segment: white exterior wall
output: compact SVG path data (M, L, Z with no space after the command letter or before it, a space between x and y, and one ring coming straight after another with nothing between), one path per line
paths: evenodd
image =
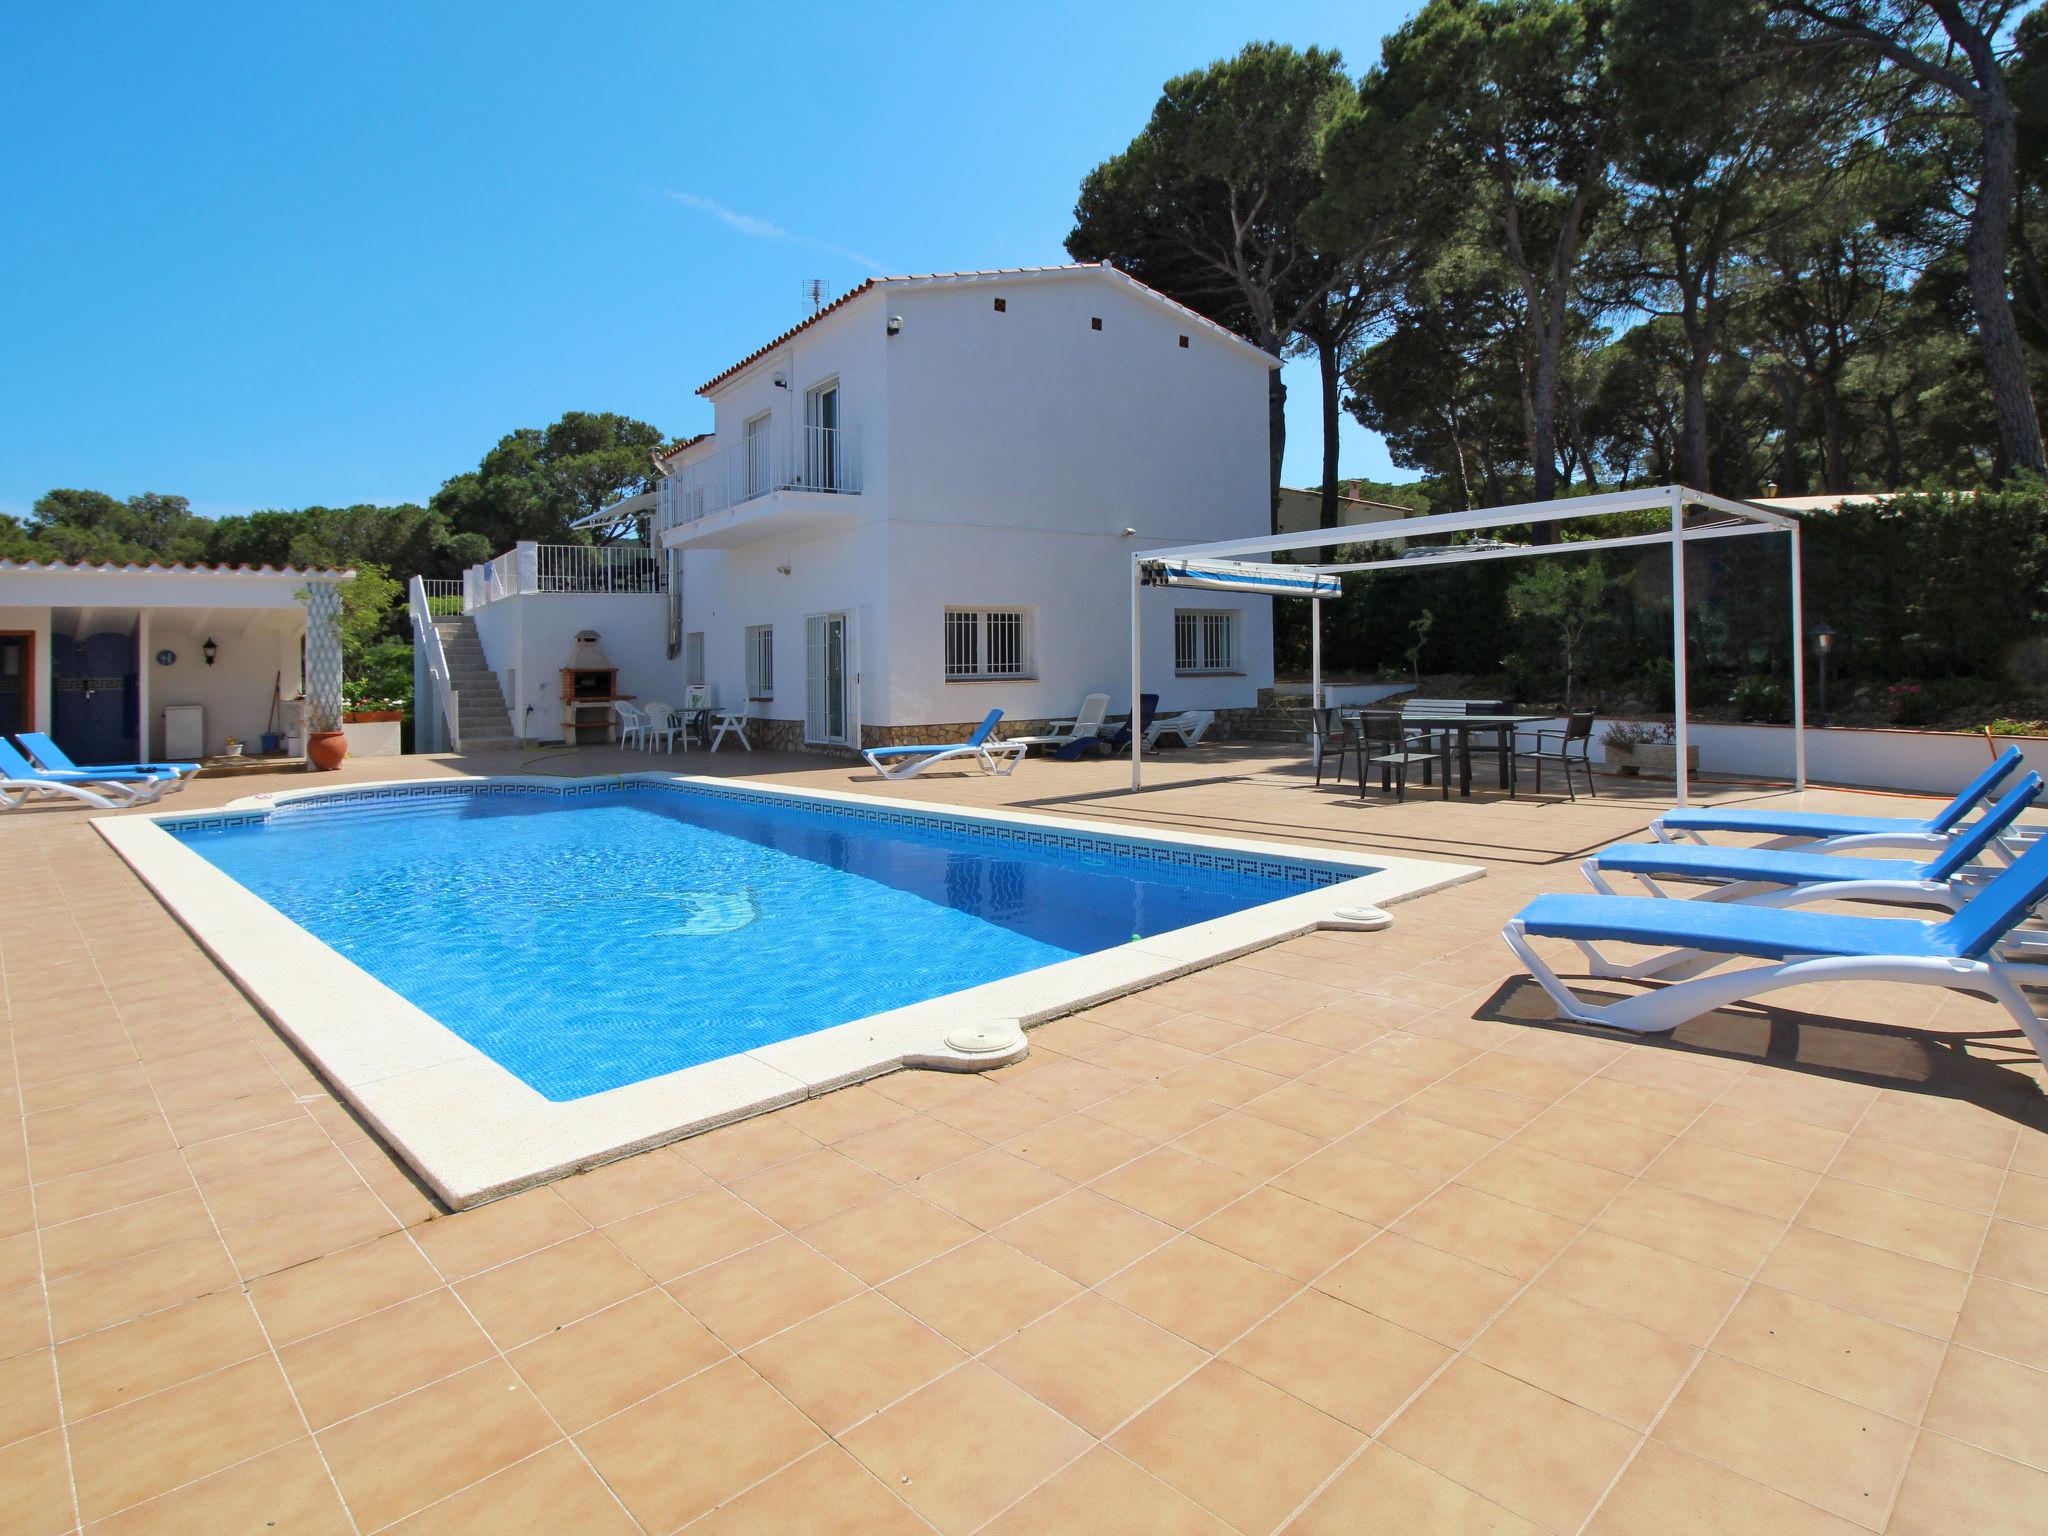
M27 681L30 692L26 695L32 709L34 723L29 729L47 732L50 723L52 698L51 683L50 611L48 607L24 606L0 606L0 630L33 633L32 676Z
M922 725L976 720L994 705L1018 720L1071 714L1088 691L1109 691L1117 710L1128 708L1130 559L1139 549L1258 534L1268 529L1267 365L1261 357L1106 275L879 287L754 363L714 392L717 438L678 460L687 464L743 443L745 420L765 409L776 413L778 454L802 419L805 390L836 376L842 427L859 434L860 495L832 499L857 525L810 538L775 536L730 550L684 549L684 630L705 632L706 680L728 701L744 693L744 629L767 622L776 626L776 697L768 718L802 718L805 615L850 612L861 724ZM1145 685L1168 709L1250 707L1272 679L1270 600L1212 593L1148 591L1143 598ZM1034 678L949 684L943 674L945 608L1019 606L1032 612ZM1172 612L1179 607L1237 611L1238 673L1179 677L1173 673Z
M681 662L666 659L666 599L659 594L515 594L472 611L486 658L504 694L514 734L532 742L562 740L561 669L567 664L577 632L588 629L599 633L601 648L617 668L619 693L672 703L680 692Z
M139 638L144 713L145 757L164 756L162 709L174 705L199 704L205 707L205 743L207 754L220 753L231 735L256 752L270 715L273 688L282 674L282 733L289 734L298 707L289 703L301 689L300 642L305 630L304 613L264 612L228 617L160 608L146 613L147 626ZM201 646L210 635L219 648L214 666L205 664ZM173 665L159 666L153 658L163 649L176 653Z

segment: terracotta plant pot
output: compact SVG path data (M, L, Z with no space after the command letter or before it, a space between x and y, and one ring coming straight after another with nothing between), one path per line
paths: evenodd
M347 754L347 737L341 729L311 731L307 739L307 755L313 767L320 771L331 771L338 768Z

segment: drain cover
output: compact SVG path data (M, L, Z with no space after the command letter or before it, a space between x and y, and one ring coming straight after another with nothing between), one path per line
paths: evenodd
M1334 920L1352 928L1374 931L1390 926L1394 922L1393 916L1380 908L1368 906L1347 906L1334 909L1331 914Z
M1001 1023L962 1027L951 1032L944 1038L947 1048L960 1053L972 1055L993 1054L1013 1049L1021 1042L1021 1030L1013 1023L1005 1021Z

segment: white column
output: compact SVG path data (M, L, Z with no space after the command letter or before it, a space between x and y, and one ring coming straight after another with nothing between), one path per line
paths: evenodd
M1133 555L1131 562L1130 654L1131 790L1136 791L1142 787L1143 732L1140 728L1142 717L1140 702L1142 675L1140 601L1142 589L1139 557Z
M1682 492L1673 489L1671 510L1674 695L1676 768L1676 804L1682 807L1688 804L1689 792L1686 603L1686 587L1684 527L1685 505Z
M540 591L538 553L539 545L537 541L523 540L515 544L515 584L513 590L517 593L531 593Z
M1322 690L1321 639L1320 628L1321 598L1310 596L1312 618L1311 635L1312 676L1311 707L1317 730L1321 730Z
M1803 791L1807 784L1803 590L1801 530L1795 524L1789 531L1790 580L1792 640L1795 789Z
M342 659L340 641L341 596L339 583L315 579L305 590L304 597L307 612L306 661L307 676L306 725L307 732L340 729L342 706Z
M137 755L139 762L149 762L155 756L151 741L150 678L154 663L150 631L150 610L141 608L138 613L135 641L137 657Z

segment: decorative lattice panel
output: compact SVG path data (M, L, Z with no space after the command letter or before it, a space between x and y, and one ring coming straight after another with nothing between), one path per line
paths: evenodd
M341 597L338 583L319 582L307 587L305 598L308 616L306 651L308 727L313 730L339 729L342 710L343 668L340 635Z

